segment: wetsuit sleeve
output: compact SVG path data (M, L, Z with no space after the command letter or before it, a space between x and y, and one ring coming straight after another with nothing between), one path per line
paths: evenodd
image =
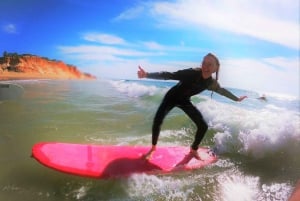
M211 85L209 85L208 90L214 91L221 95L226 97L234 101L238 101L240 99L237 97L229 91L224 88L222 88L216 80L213 80Z
M175 78L175 77L174 73L168 72L156 72L152 73L147 73L147 78L153 79L168 80L174 80Z
M183 69L185 70L181 70L174 72L164 72L166 71L151 73L147 73L147 78L153 79L170 80L183 80L190 79L190 76L193 75L194 71L195 70L189 69Z

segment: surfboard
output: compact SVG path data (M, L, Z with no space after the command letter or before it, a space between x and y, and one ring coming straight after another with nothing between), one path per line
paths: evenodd
M136 173L157 174L161 174L170 173L176 171L182 171L202 168L217 161L217 157L213 154L209 154L209 149L205 148L199 148L198 152L202 160L198 160L188 154L189 152L189 147L184 147L180 146L176 147L165 147L167 146L158 147L150 160L145 160L143 155L149 151L150 147L148 146L131 146L103 145L81 144L60 143L52 142L43 142L35 144L32 148L32 155L37 161L45 166L62 172L87 177L99 178L100 179L109 178L126 177Z
M14 100L18 99L22 97L24 91L22 86L16 84L8 83L0 83L0 101L9 100Z

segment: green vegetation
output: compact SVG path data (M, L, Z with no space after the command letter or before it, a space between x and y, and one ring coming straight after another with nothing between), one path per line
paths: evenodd
M0 57L0 65L3 64L7 64L5 65L7 69L8 70L10 71L15 69L12 69L20 62L20 58L25 57L38 57L40 56L27 53L26 54L10 53L6 52L8 51L4 51L2 57ZM53 59L52 60L46 57L39 57L45 60L53 62L60 62L60 61ZM2 68L4 68L3 65Z

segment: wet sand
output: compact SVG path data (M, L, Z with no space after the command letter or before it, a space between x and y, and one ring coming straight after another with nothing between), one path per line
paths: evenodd
M24 80L41 79L62 79L60 80L67 79L81 79L74 76L67 75L61 74L49 74L43 75L39 73L30 73L12 72L3 72L1 73L0 74L0 80ZM85 79L87 79L86 77Z

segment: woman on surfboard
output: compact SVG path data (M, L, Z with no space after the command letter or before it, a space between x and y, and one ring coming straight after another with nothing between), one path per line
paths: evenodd
M214 54L210 53L203 58L201 68L188 69L180 70L176 72L160 72L148 73L139 65L138 78L162 79L165 80L178 80L179 82L168 91L162 101L157 111L153 121L152 130L152 146L148 153L146 153L145 157L148 161L156 149L156 145L158 140L161 126L165 117L172 108L177 107L183 110L191 119L196 124L197 128L194 141L191 146L190 153L192 156L201 161L201 159L197 151L198 147L208 128L207 124L203 118L201 113L191 102L190 98L195 95L207 89L208 90L214 91L234 101L240 101L245 100L246 96L237 97L227 90L221 87L217 81L220 64L218 58ZM216 79L212 78L212 73L216 73Z

